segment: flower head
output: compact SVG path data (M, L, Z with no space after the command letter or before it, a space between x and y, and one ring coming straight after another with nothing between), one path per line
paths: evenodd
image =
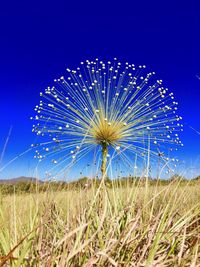
M97 59L94 61L81 62L80 66L75 70L67 69L68 75L55 80L56 85L45 89L40 95L43 99L36 107L37 114L34 118L38 123L33 126L33 130L38 135L47 136L46 141L35 146L44 148L43 156L37 149L37 156L40 160L47 156L51 156L54 163L66 162L70 159L78 161L96 148L102 149L104 158L100 157L106 168L105 156L108 152L120 154L126 158L126 154L132 153L142 157L147 150L147 143L150 142L152 155L157 155L156 148L160 148L166 146L166 144L181 144L177 133L182 127L180 121L182 118L176 114L178 104L174 99L174 94L162 85L162 80L154 80L155 72L146 72L146 66L137 66L127 63L123 64L116 59L112 62L109 61L105 63Z

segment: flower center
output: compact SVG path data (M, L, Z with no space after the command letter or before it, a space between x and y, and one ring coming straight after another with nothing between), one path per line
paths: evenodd
M109 122L106 120L101 120L93 124L91 131L91 134L95 140L95 142L99 144L106 143L108 144L106 145L112 145L117 141L121 140L123 137L124 126L122 122L114 121L116 122Z

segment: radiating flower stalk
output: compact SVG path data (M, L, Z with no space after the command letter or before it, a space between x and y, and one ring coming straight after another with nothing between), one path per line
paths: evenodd
M55 86L48 87L40 94L43 99L35 109L38 114L32 118L39 122L32 126L37 135L47 136L45 142L32 145L37 147L36 153L36 157L42 160L47 156L51 157L54 164L66 164L64 168L72 166L75 161L79 161L97 148L101 147L101 169L102 177L106 176L108 165L107 159L109 154L111 155L109 162L117 156L120 156L125 163L130 164L130 156L141 158L148 154L148 147L151 147L151 157L157 157L161 149L163 151L167 144L173 151L172 144L182 145L177 133L182 130L181 117L176 114L178 104L174 99L173 93L162 85L162 80L155 80L154 76L155 72L146 72L146 66L139 66L137 67L133 64L118 62L116 58L111 62L109 61L105 63L99 60L81 62L80 66L75 70L67 69L67 75L55 80Z

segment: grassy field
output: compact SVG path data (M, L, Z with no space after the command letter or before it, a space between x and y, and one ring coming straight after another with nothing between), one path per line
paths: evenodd
M47 192L39 193L0 195L0 266L82 266L86 267L99 266L189 266L195 267L200 266L200 184L181 184L179 180L165 185L156 185L150 186L143 183L135 185L127 183L126 186L115 185L106 188L102 183L100 187L94 187L55 191L50 188Z

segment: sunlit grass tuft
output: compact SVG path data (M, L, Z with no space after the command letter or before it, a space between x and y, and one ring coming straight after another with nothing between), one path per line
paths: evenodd
M104 183L99 191L92 186L88 189L71 190L58 192L49 190L48 192L23 195L9 195L1 198L0 221L0 246L1 264L9 266L117 266L200 266L200 203L200 185L180 185L180 181L163 186L152 186L147 189L140 184L121 187L115 184L110 188L105 188Z

